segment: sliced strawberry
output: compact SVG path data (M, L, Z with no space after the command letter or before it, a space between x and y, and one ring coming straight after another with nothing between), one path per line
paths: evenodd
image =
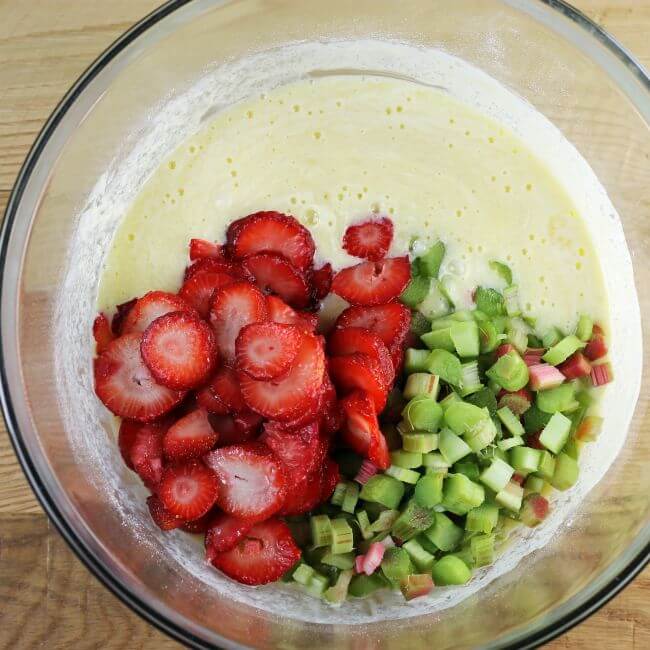
M352 327L362 327L378 335L387 346L391 355L401 348L409 331L411 320L411 310L397 301L383 305L375 306L352 306L342 312L335 323L335 328Z
M252 440L258 435L263 418L257 414L249 411L245 411L236 415L213 415L209 417L214 430L218 432L219 436L218 446L222 447L230 445L243 443Z
M288 430L281 423L269 421L265 423L263 432L259 440L266 444L273 452L276 458L282 462L290 485L303 478L321 466L325 455L325 447L320 435L320 428L318 422L313 422L299 429Z
M202 258L190 265L185 269L184 278L184 283L199 274L208 272L213 273L225 273L243 279L243 275L240 264L234 262L215 258Z
M213 565L231 578L241 583L249 585L260 585L276 581L297 563L301 555L300 549L296 545L289 528L283 521L273 519L253 526L237 543L233 548L228 551L217 554L211 560Z
M194 275L184 283L178 294L199 313L203 318L207 318L210 312L213 297L216 290L236 281L238 278L232 274L218 271L206 271Z
M183 399L185 393L157 384L148 368L143 361L140 352L141 336L135 333L126 335L114 340L94 362L95 393L108 409L120 417L142 421L151 421L169 411Z
M214 507L200 518L192 521L186 522L181 526L182 530L188 533L196 535L203 535L208 531L214 518L219 511L216 507Z
M269 314L269 320L277 323L295 325L311 332L315 332L318 322L318 318L316 314L308 312L298 312L288 305L280 298L274 295L270 295L266 297Z
M210 382L205 386L196 392L196 404L201 408L205 409L208 413L218 415L228 415L230 411L229 407L225 404L215 392Z
M289 371L280 377L267 381L254 380L241 372L240 376L241 388L244 399L250 408L264 417L284 421L293 419L311 407L318 398L323 379L325 364L325 357L321 338L304 333L302 344Z
M162 438L165 430L156 424L147 424L138 428L131 445L129 454L131 463L127 463L138 475L147 487L155 491L162 477L163 465L163 459Z
M235 342L242 327L255 322L265 322L268 318L268 312L264 295L255 287L248 282L239 281L217 290L215 294L210 312L210 321L215 331L219 350L227 363L232 364L235 360Z
M591 338L584 349L584 355L591 361L595 361L607 355L608 354L608 350L605 338L602 330L599 326L594 326L594 331Z
M214 447L218 439L218 435L213 429L209 421L207 411L199 408L181 418L167 430L163 438L163 450L166 458L172 461L182 461L200 457Z
M217 372L210 382L210 385L215 394L228 409L229 412L234 413L244 411L247 407L242 395L238 376L236 372L230 368L223 366Z
M588 376L591 374L592 368L591 364L584 354L577 352L572 355L564 362L559 365L558 368L563 375L568 379L575 379Z
M322 503L330 499L336 486L341 480L339 468L338 464L333 459L327 458L323 468L321 486L320 502Z
M154 495L147 498L147 505L152 519L161 530L165 531L169 531L183 526L184 522L182 519L177 517L168 511L161 500L156 496Z
M267 294L277 294L287 303L297 308L302 308L308 305L311 297L308 283L303 273L282 256L270 253L260 253L244 260L242 264L244 269L256 282L259 287Z
M313 287L316 300L321 300L327 296L330 292L333 278L333 271L330 263L327 263L318 269L314 270L311 276L311 282Z
M384 376L386 386L391 386L395 378L395 371L390 353L380 337L369 330L357 327L333 329L328 341L328 353L333 356L342 356L357 353L363 353L376 360Z
M105 314L101 313L95 318L93 325L93 334L96 344L96 353L99 354L105 350L114 338L110 324Z
M254 523L247 520L238 518L223 512L218 512L212 519L205 538L206 558L210 563L215 558L217 554L222 553L231 549L238 543L240 539L250 531Z
M322 468L318 468L312 473L295 480L291 484L291 488L288 492L282 508L278 514L285 516L295 516L307 513L315 509L321 502L322 484L323 480L322 475Z
M290 368L302 344L303 334L302 330L294 326L270 322L250 324L242 328L236 341L236 364L238 369L253 378L263 380L276 378Z
M185 390L194 388L205 382L215 366L217 358L215 336L211 326L192 313L180 312L169 313L154 320L144 333L142 338L141 349L142 358L158 383L177 390Z
M382 217L348 227L343 238L343 248L352 256L375 261L383 259L388 251L392 242L394 229L392 221L388 218Z
M123 334L138 332L144 332L153 321L162 316L171 312L182 311L193 312L193 308L182 298L174 294L158 291L153 291L146 294L142 298L138 299L134 306L130 309L123 322L122 329Z
M379 427L372 399L368 394L362 391L356 391L342 400L341 404L344 415L344 421L342 431L344 441L356 452L369 460L380 469L385 470L390 464L390 457L386 441Z
M116 312L113 316L111 323L111 329L115 337L121 336L122 332L124 320L137 302L138 298L134 298L116 307Z
M250 442L218 449L208 453L204 459L206 463L216 474L219 486L217 497L217 503L222 510L234 516L255 521L262 521L277 512L282 506L287 488L284 469L281 463L266 445L258 442Z
M408 256L396 258L388 258L378 262L364 262L357 265L343 269L336 274L332 283L332 291L351 304L360 305L377 305L387 303L397 298L402 292L410 280L411 272Z
M198 519L207 513L213 506L217 497L219 486L217 478L211 470L200 462L192 461L168 466L164 469L158 490L158 494L164 506L170 513L187 521Z
M329 361L329 370L333 383L341 393L346 394L358 390L365 391L372 399L377 413L381 412L386 404L388 389L382 372L377 361L367 355L360 353L350 355L333 357Z
M258 212L232 223L228 230L227 237L232 256L236 259L244 259L263 252L270 253L275 253L283 257L298 269L305 270L312 264L315 248L314 242L309 231L293 217L276 212Z
M225 247L222 245L202 239L194 239L196 238L190 240L189 253L190 259L194 261L199 259L210 258L222 260L225 260Z

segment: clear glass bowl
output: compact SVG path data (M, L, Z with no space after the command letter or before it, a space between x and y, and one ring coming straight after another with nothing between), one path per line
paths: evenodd
M645 333L649 316L650 186L647 181L650 156L650 83L645 73L614 41L572 8L558 0L401 0L330 0L321 3L298 0L180 0L167 3L124 35L92 65L58 106L32 149L13 190L2 231L1 266L2 402L18 457L42 505L79 557L114 593L145 618L178 639L198 647L387 647L525 647L540 644L586 617L627 583L647 562L649 550L650 462L649 348L645 348L643 385L625 446L608 471L553 542L526 557L517 568L451 609L409 620L354 626L306 623L233 602L188 573L159 545L156 552L140 543L143 530L155 534L144 519L128 526L78 454L79 437L66 423L60 383L56 373L52 328L61 292L76 290L63 285L72 240L79 226L102 228L102 224L83 223L84 209L94 185L115 159L136 142L160 104L178 95L209 66L292 41L358 38L390 38L442 49L478 66L536 107L561 129L593 168L620 214L634 265ZM90 332L92 305L80 305L80 331ZM108 433L102 432L105 455L117 453ZM90 375L81 373L80 390L90 391ZM625 377L620 377L612 390L626 391Z

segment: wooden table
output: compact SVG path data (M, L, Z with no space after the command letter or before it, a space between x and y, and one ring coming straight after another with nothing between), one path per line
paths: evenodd
M118 648L163 650L180 646L148 625L103 588L75 557L43 513L26 482L11 449L4 427L0 422L0 648ZM18 169L38 131L62 95L83 70L106 47L137 20L160 4L157 0L0 0L0 213L3 212ZM650 567L601 611L548 646L554 648L650 648ZM650 0L573 0L577 6L619 39L649 69L650 65Z

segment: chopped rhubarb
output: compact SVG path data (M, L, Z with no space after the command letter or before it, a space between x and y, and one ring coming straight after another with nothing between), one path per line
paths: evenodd
M528 348L524 354L523 359L527 366L537 365L542 363L541 358L545 354L546 350L545 348Z
M542 363L529 367L530 386L534 391L544 390L558 386L564 382L565 378L563 374L555 367L544 363Z
M355 557L355 572L358 574L364 573L364 566L365 556L363 555L359 555Z
M373 476L379 471L376 465L368 460L364 459L358 472L354 480L360 484L363 485Z
M592 367L591 378L592 384L596 387L604 385L611 382L613 378L613 374L611 364L606 362Z
M557 367L568 380L590 376L592 369L592 365L582 352L577 352L572 355L564 362Z
M589 360L594 361L604 357L608 354L608 348L601 328L597 326L594 326L592 336L584 350L584 354Z
M497 358L504 356L510 352L515 350L514 346L509 343L507 343L500 346L495 350L495 354Z
M384 555L386 548L381 542L373 542L364 557L363 566L363 572L370 576L380 565Z

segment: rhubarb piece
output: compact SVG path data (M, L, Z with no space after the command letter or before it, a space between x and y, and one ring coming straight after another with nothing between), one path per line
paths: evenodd
M414 492L414 498L417 504L425 508L432 508L442 502L443 496L443 488L444 474L437 472L428 472L417 481Z
M529 377L529 370L521 357L516 351L511 351L497 359L495 364L486 371L486 375L507 391L512 392L520 390L528 383Z
M395 465L390 465L385 471L385 475L396 479L406 484L414 485L418 482L420 475L418 472Z
M353 532L346 519L342 518L338 518L331 521L332 540L331 545L331 552L334 554L342 554L352 552L354 543Z
M440 385L440 379L438 376L423 372L417 372L408 376L403 392L403 397L409 400L421 396L426 396L436 401L438 396Z
M530 386L534 391L547 390L556 387L563 383L565 379L564 375L558 369L551 365L547 364L540 364L529 367L530 382Z
M381 564L381 570L384 576L393 584L398 583L414 572L415 568L412 563L409 553L403 548L395 547L385 551Z
M364 459L358 472L354 479L357 482L361 485L365 485L369 479L373 476L378 473L379 470L378 467L368 460Z
M381 564L386 548L381 542L373 542L364 556L363 565L363 572L367 575L372 575Z
M438 278L440 267L445 256L446 248L443 242L438 240L422 255L416 259L416 265L419 274L432 278Z
M518 446L510 450L509 455L510 463L517 473L525 478L528 474L538 471L541 459L542 452L536 449L524 446Z
M402 542L408 541L421 532L425 531L433 525L434 521L434 516L432 511L419 505L415 499L411 499L394 523L391 530L391 535Z
M332 532L331 521L327 515L318 515L310 517L311 538L313 547L318 547L329 546L332 542Z
M541 444L555 454L559 454L566 443L571 426L571 421L561 413L558 412L553 414L540 435L539 440Z
M457 547L463 537L463 529L458 526L448 517L444 514L439 512L434 512L434 524L423 533L424 537L430 541L438 549L442 551L452 551Z
M398 507L404 493L404 485L398 480L386 475L375 475L369 479L362 488L359 496L363 500L380 504L390 509L394 509Z
M559 386L538 392L536 399L536 405L541 411L552 414L559 411L574 411L579 405L575 398L575 385L572 383L566 383Z
M593 332L591 337L584 350L585 355L590 361L595 361L606 356L608 352L608 350L605 338L601 328L596 325L593 328Z
M553 487L562 491L566 490L573 486L577 481L579 472L577 461L564 453L560 453L556 458L556 465L554 474L550 482Z
M524 388L514 392L501 391L499 394L498 408L509 408L516 416L521 417L530 408L532 401L532 394L528 389Z
M471 509L479 506L484 501L485 495L483 487L471 481L465 476L461 474L448 474L444 481L442 506L448 511L458 515L466 514Z
M439 443L439 435L432 433L428 433L416 432L414 433L406 433L402 435L403 448L405 452L413 452L421 454L430 452L438 449Z
M607 362L592 366L591 376L590 375L593 386L597 387L605 385L613 380L613 373L610 363Z
M324 592L323 597L327 602L334 606L340 606L346 599L349 587L353 574L352 570L345 570L340 573L334 586L330 587Z
M573 354L579 350L585 347L585 343L573 335L569 335L554 345L543 355L542 359L546 362L554 366L556 366L565 361Z
M479 331L478 324L473 321L461 321L453 324L450 328L450 336L454 344L457 354L462 358L478 357L480 348L479 339Z
M471 453L471 449L464 440L454 433L452 430L446 428L441 431L439 438L439 448L441 453L445 460L450 466Z
M466 584L471 578L471 571L467 565L460 559L452 555L448 555L437 561L433 567L432 572L433 580L437 586L456 585Z
M479 479L482 483L495 492L499 492L506 487L515 472L515 468L498 458L494 458L489 466L480 474Z
M433 432L437 431L439 424L443 417L443 412L441 406L433 399L425 395L419 395L409 401L403 410L402 415L410 430L417 431L426 431Z
M437 349L431 352L428 359L427 366L427 371L432 374L438 376L444 381L455 386L460 386L462 382L462 369L460 361L456 356L444 350Z
M527 349L523 356L524 361L528 367L537 365L542 364L542 358L546 351L546 348L527 348Z
M482 534L471 538L470 543L470 550L473 561L475 567L480 567L492 564L494 560L494 549L495 539L494 535Z
M411 539L402 545L402 549L406 550L417 570L430 573L434 563L434 556L425 549L423 547L416 539Z
M581 352L577 352L572 355L564 362L557 367L565 377L570 380L589 376L591 374L592 366L588 359Z
M548 500L539 494L532 493L527 495L524 499L521 510L519 514L519 518L527 527L534 527L540 524L548 515L550 509Z
M478 365L478 361L471 361L462 364L461 367L462 376L461 383L461 396L466 397L481 390L483 386L480 378Z
M499 508L494 504L483 503L483 504L469 511L467 515L465 527L468 532L479 532L487 534L491 533L497 526L499 515Z

